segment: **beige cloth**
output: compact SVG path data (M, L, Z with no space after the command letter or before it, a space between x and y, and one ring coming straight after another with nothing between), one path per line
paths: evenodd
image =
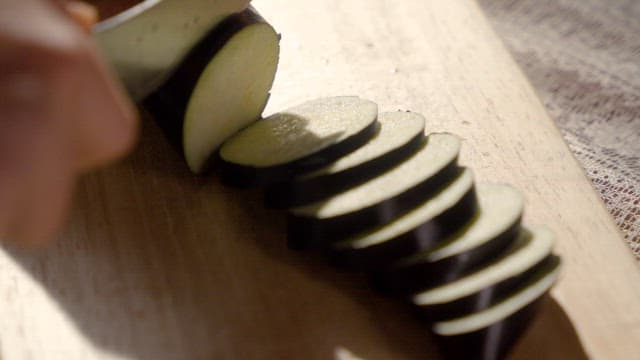
M582 164L625 236L634 254L640 258L640 20L640 0L479 0L495 29L504 41L536 89L551 115L555 120L576 157Z

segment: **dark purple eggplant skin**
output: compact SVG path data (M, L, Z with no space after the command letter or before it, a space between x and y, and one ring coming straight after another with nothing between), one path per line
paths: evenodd
M262 186L282 182L287 182L292 180L296 176L306 172L316 170L327 165L365 145L369 140L375 136L379 129L380 124L376 120L359 132L341 141L302 158L291 162L280 165L260 168L256 167L237 164L227 161L218 156L216 166L219 170L222 181L225 185L237 187L245 187Z
M337 241L343 240L349 236L389 222L401 214L413 208L433 196L445 186L462 173L463 169L457 166L457 158L455 158L435 175L427 179L397 195L379 203L354 212L335 217L322 219L296 215L289 213L287 219L287 235L289 248L300 250L308 248L324 249Z
M404 145L367 162L340 172L306 179L294 179L288 182L276 183L266 188L264 202L267 207L280 209L305 205L319 201L363 183L376 177L400 163L414 154L424 145L426 139L422 131Z
M183 144L183 128L184 118L191 96L196 85L206 67L227 42L241 30L247 26L266 22L251 6L243 11L229 16L205 35L178 65L175 70L159 88L142 101L142 106L153 118L163 131L174 147L182 154ZM214 153L212 159L216 157Z
M329 247L326 252L329 260L332 264L353 270L364 271L370 271L379 267L383 267L401 258L432 248L465 225L477 214L479 208L475 188L472 186L457 203L434 218L394 238L377 245L371 246L365 249Z
M523 273L504 280L492 286L486 288L478 292L449 303L426 306L419 306L419 312L430 322L440 321L460 317L484 310L502 301L512 295L522 290L530 283L543 277L560 266L560 258L555 255L550 255Z
M433 286L454 281L471 273L494 260L508 248L519 234L521 227L521 217L503 232L479 246L456 255L433 262L426 261L406 262L398 261L387 266L371 267L370 278L377 288L385 292L400 294L409 294Z
M523 334L532 322L544 302L548 300L548 295L546 294L503 320L486 328L465 334L450 336L435 335L437 342L441 349L444 358L450 360L498 360L505 359Z

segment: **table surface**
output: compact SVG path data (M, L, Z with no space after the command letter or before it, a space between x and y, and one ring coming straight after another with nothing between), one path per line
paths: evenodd
M438 358L424 325L409 315L405 305L373 293L359 275L338 272L312 257L285 248L283 213L263 209L259 191L238 191L222 187L215 177L194 177L151 121L146 121L140 146L132 156L120 164L86 177L80 184L68 231L53 247L37 254L8 249L0 250L0 357L10 359L85 359L89 358L182 359L236 358L327 359L342 348L368 359ZM640 339L640 271L617 228L537 96L474 2L463 0L434 1L412 0L329 0L321 2L278 0L255 0L255 6L283 33L281 65L267 113L322 95L357 94L380 103L381 110L409 109L426 114L429 130L455 132L463 138L462 164L471 164L478 180L508 182L522 189L528 200L525 224L547 224L558 234L557 252L564 258L564 274L533 326L514 351L514 359L572 359L587 356L603 359L629 359L637 355L636 339Z
M622 231L633 253L640 258L640 21L640 2L632 0L480 0L479 2L497 33L504 41L536 90L573 152L584 168Z

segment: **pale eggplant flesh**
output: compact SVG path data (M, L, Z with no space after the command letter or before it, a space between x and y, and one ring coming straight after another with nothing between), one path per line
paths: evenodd
M556 266L553 270L548 271L500 302L480 311L464 316L445 320L434 323L431 328L442 347L446 358L451 359L470 359L493 360L505 358L533 319L542 302L546 299L549 291L558 278L560 271L560 266Z
M416 207L400 215L390 222L355 235L332 245L327 251L330 261L335 264L352 269L366 271L385 266L397 260L432 248L470 221L477 212L477 199L472 172L468 169L464 169L454 180L442 187L440 191Z
M449 336L445 336L436 334L434 335L440 348L444 359L453 360L499 360L504 359L508 356L515 345L535 317L544 301L546 296L543 296L515 313L502 320L482 329L469 333Z
M252 125L240 132L240 141L220 151L224 179L234 185L267 185L267 203L278 208L288 207L288 245L294 249L311 248L323 251L333 264L366 272L383 291L404 297L426 320L445 351L444 357L454 359L503 359L533 318L537 308L557 279L561 265L560 258L552 253L555 236L545 227L524 228L521 223L525 199L516 189L500 184L475 184L471 170L457 165L461 139L446 133L430 134L425 141L423 132L407 137L406 142L358 162L332 172L330 164L349 154L354 156L380 131L376 108L361 102L368 110L355 110L350 114L366 114L370 122L358 122L357 130L345 130L349 136L337 136L337 141L309 141L309 148L305 148L304 133L295 135L293 140L284 139L282 149L277 146L288 126L304 126L306 118L301 111L282 112L264 120L283 123L283 129L266 125ZM342 116L340 106L325 103L321 105L322 122L333 116ZM249 146L266 137L269 146ZM328 134L320 133L319 140Z
M288 219L288 239L290 247L296 249L323 247L358 233L387 223L438 193L441 189L463 172L456 164L461 142L455 135L443 134L430 134L425 145L411 157L378 177L323 201L289 210Z
M360 148L335 162L315 171L297 176L290 181L277 183L267 187L265 191L265 204L272 208L284 208L301 206L320 201L378 176L412 155L424 144L424 132L425 120L423 116L412 112L398 111L379 114L380 131L366 144Z
M543 278L556 271L560 265L560 261L558 257L552 254L553 238L552 233L544 228L535 228L531 233L524 231L513 244L497 259L488 263L483 267L460 279L428 287L412 296L411 300L430 321L439 321L463 316L479 312L500 302Z
M555 239L552 232L544 227L532 227L531 230L524 230L507 250L498 258L479 269L457 280L422 289L410 298L415 305L427 308L436 305L450 303L477 293L484 289L495 285L526 272L549 256L552 252Z
M224 143L219 152L219 164L222 180L227 185L243 187L264 185L289 181L299 174L321 168L365 145L377 132L379 127L377 105L370 101L351 96L343 96L313 100L293 107L256 122L238 132Z
M529 284L534 282L555 271L561 264L559 256L554 255L550 255L529 269L522 273L517 274L500 282L487 287L475 293L448 303L419 307L418 311L427 320L431 322L446 320L472 314L486 309L513 295L516 292L521 290Z
M131 97L137 102L141 101L161 85L189 53L191 49L203 39L209 31L229 16L242 11L249 6L250 0L128 0L90 0L97 5L101 15L115 15L107 18L100 16L103 20L92 28L92 34L96 44L100 47L102 56L108 60L115 73L120 79ZM116 14L119 9L123 11Z
M164 131L170 140L184 156L193 173L201 173L210 167L222 142L234 133L259 118L269 97L269 92L275 77L279 55L279 36L271 26L251 8L226 18L208 33L189 53L164 84L145 99L142 104Z
M522 215L524 207L524 199L521 193L510 186L502 184L478 184L476 187L480 209L472 221L467 225L460 221L457 231L447 239L437 244L436 247L399 260L385 266L372 267L371 278L376 287L386 292L408 294L431 286L456 280L489 263L502 253L514 240L520 232Z

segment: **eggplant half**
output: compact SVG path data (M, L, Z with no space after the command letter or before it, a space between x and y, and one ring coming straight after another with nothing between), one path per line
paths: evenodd
M292 248L323 247L352 235L389 222L435 195L463 171L456 166L461 143L458 137L444 132L428 135L425 145L411 157L379 176L358 186L316 203L290 209L288 219L288 234L289 244Z
M279 57L279 36L271 26L251 8L229 17L207 34L192 50L163 85L143 101L143 105L161 126L170 139L182 151L190 169L197 174L203 172L215 157L216 151L223 142L233 134L259 118L266 105L275 76Z
M312 203L329 197L375 177L401 162L418 151L424 142L425 119L422 115L411 112L398 112L379 113L378 120L380 127L379 132L365 145L353 152L318 170L297 176L289 182L284 182L268 186L265 192L265 202L267 206L274 208L296 207Z
M410 293L432 286L453 281L489 263L505 250L514 241L520 230L520 225L524 207L524 198L520 192L511 186L500 184L477 184L476 189L480 208L473 220L467 225L459 223L457 231L434 247L399 260L387 266L372 267L371 276L377 288L390 292L403 294Z
M288 181L299 174L321 168L363 146L377 133L379 125L377 121L378 109L376 103L356 97L346 96L313 100L272 115L247 127L227 140L219 150L221 177L226 184L236 186L253 186Z

